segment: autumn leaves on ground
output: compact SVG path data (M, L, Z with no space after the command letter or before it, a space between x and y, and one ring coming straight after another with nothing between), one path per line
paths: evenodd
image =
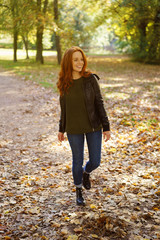
M160 84L160 66L148 65L131 62L127 57L89 57L89 67L101 77L100 84L105 101L105 105L111 124L111 140L103 145L101 166L91 175L92 183L92 190L83 190L86 201L86 207L78 207L75 203L75 189L73 183L71 169L71 153L67 140L61 144L57 141L57 136L59 113L58 96L55 85L59 68L52 66L34 69L28 65L19 68L19 72L23 70L23 74L15 75L16 63L13 68L1 68L0 75L0 107L1 111L0 124L0 189L1 193L0 200L0 238L17 240L21 239L32 240L46 239L51 240L60 240L64 239L75 240L97 239L102 240L123 239L135 240L160 239L160 211L159 207L160 189L160 164L159 160L160 138L159 124ZM85 162L88 157L85 146ZM36 83L38 78L40 83Z

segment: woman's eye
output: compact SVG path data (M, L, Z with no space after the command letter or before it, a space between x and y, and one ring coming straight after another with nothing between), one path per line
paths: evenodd
M80 61L84 62L84 60L83 59L77 60L79 59L73 59L74 62Z

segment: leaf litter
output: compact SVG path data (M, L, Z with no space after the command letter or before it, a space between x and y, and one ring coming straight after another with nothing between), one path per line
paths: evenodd
M160 100L158 90L160 78L153 74L150 81L135 81L134 77L126 81L121 75L119 82L127 84L106 88L104 84L102 90L105 100L105 104L111 123L112 134L110 142L103 142L101 166L91 175L92 187L90 191L83 190L86 201L86 207L78 207L75 203L75 189L73 183L71 169L71 153L67 140L60 144L57 140L57 134L59 114L58 95L50 89L46 89L30 81L19 81L15 76L5 73L1 69L0 83L2 87L0 101L1 112L0 129L0 218L0 233L1 239L29 240L33 239L37 240L41 239L56 240L63 239L74 240L99 239L103 240L110 239L142 240L153 239L160 239L160 172L159 163L160 159L159 104ZM119 80L109 77L102 82L112 85ZM116 93L109 98L107 94L110 90ZM87 149L85 145L85 162L87 159ZM126 94L124 99L124 94L117 94L121 92Z

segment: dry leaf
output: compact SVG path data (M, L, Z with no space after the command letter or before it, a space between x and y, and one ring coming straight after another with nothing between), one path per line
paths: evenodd
M67 239L68 240L78 240L78 236L74 235L69 235Z
M97 209L97 206L93 204L91 204L90 207L92 209Z
M78 227L80 228L76 228L75 227L74 232L79 233L80 233L84 230L83 229L82 227Z

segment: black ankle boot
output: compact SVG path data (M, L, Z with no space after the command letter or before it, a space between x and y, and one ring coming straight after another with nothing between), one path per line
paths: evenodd
M85 189L89 190L91 188L91 184L90 179L89 180L90 174L89 173L83 172L83 185L85 188Z
M76 201L77 205L81 205L84 206L85 204L84 197L83 199L82 192L82 188L78 188L77 186L76 191Z

